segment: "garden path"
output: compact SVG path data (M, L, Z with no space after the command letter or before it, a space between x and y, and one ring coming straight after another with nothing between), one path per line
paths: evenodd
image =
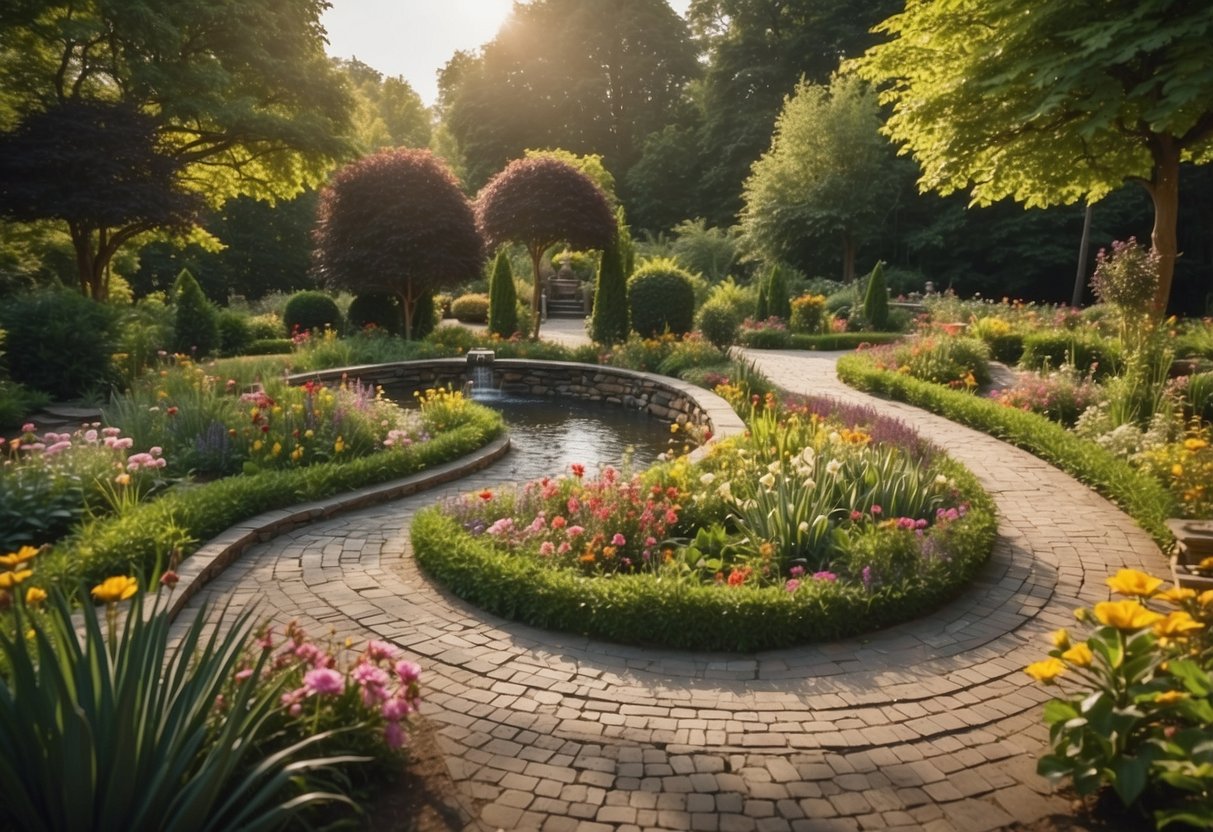
M467 490L470 482L312 524L253 548L203 593L254 603L283 623L296 618L318 635L332 628L338 638L382 638L396 643L424 664L425 715L438 727L438 739L472 829L613 830L813 830L902 829L979 832L1071 813L1071 806L1034 773L1046 737L1039 711L1048 694L1022 673L1023 666L1044 656L1049 631L1073 623L1072 609L1106 599L1105 577L1124 565L1163 573L1166 559L1126 515L1065 474L1017 448L906 405L874 399L836 381L833 354L752 351L746 355L785 389L871 404L905 420L970 467L995 497L1000 511L999 539L990 562L964 597L913 623L841 642L750 655L692 654L628 647L536 630L486 615L443 592L421 574L409 552L408 526L414 512L446 494ZM512 479L509 457L474 477L476 487Z

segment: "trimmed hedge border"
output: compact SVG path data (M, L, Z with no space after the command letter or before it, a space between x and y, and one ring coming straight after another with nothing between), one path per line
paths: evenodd
M874 368L862 355L840 357L837 366L838 377L850 386L911 404L986 433L1029 451L1088 485L1123 509L1164 549L1171 544L1173 538L1164 521L1176 512L1173 500L1168 491L1153 478L1136 470L1095 443L1076 436L1065 428L1037 414L1019 410L967 393L951 390L901 374Z
M61 586L96 583L114 574L151 573L177 530L204 544L184 547L182 564L177 570L185 585L174 607L178 608L250 546L314 520L396 498L462 477L465 473L483 468L509 450L501 415L479 406L467 423L403 451L373 454L344 463L326 463L299 469L235 476L170 492L119 517L99 521L77 537L70 538L45 557L40 573Z
M881 589L868 595L860 586L821 594L805 584L794 594L781 587L729 588L663 580L647 575L618 575L607 578L587 578L568 571L546 567L531 558L510 556L469 533L436 506L418 513L411 526L412 547L418 562L430 576L461 598L489 612L528 625L629 644L701 651L755 652L841 638L907 621L926 613L959 594L986 561L995 543L997 522L993 501L968 470L953 462L954 474L963 492L970 495L970 509L954 532L966 541L952 561L959 564L953 582L921 584L911 596Z
M895 342L905 337L905 333L877 332L856 332L821 334L796 333L776 330L741 333L739 341L740 346L756 349L797 349L811 351L838 351L853 350L864 344L877 345Z

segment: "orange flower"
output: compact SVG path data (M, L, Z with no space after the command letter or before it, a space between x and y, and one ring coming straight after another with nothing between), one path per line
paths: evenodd
M39 550L35 547L29 546L23 546L16 552L0 556L0 565L9 569L13 569L19 564L31 559L38 554Z
M1107 584L1115 593L1128 596L1151 597L1164 582L1161 580L1135 569L1120 569L1114 577L1107 579Z
M1101 623L1122 630L1131 630L1144 628L1152 625L1163 619L1162 615L1152 612L1136 601L1130 600L1111 602L1102 602L1095 605L1094 614Z

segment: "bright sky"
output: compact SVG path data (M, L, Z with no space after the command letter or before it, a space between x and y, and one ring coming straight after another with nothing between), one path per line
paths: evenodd
M510 11L512 0L331 0L332 6L321 19L328 33L330 55L357 59L388 76L403 76L417 91L427 105L433 105L437 96L436 73L458 49L473 50L493 38ZM684 15L691 0L669 0L671 7Z

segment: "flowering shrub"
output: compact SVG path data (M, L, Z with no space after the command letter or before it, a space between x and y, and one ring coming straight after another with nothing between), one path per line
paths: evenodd
M790 325L791 331L805 333L819 333L827 329L826 311L825 309L826 299L824 295L810 293L799 296L791 301L791 307L792 311Z
M867 355L877 368L906 374L915 378L959 389L972 391L990 381L988 362L989 350L981 341L970 338L949 336L927 335L900 342L875 347L867 351Z
M1050 657L1027 666L1026 672L1044 685L1059 685L1062 693L1045 705L1044 718L1050 729L1050 752L1039 761L1039 773L1057 779L1068 777L1082 796L1109 785L1126 806L1153 807L1153 818L1159 829L1174 823L1208 829L1213 823L1213 748L1208 741L1213 722L1213 645L1208 626L1213 619L1213 592L1177 587L1162 590L1163 581L1136 570L1123 569L1106 581L1113 592L1126 600L1107 601L1075 613L1091 632L1084 640L1074 639L1065 629L1054 633Z
M1047 374L1023 374L1018 377L1014 386L992 393L991 398L1007 406L1038 413L1067 426L1072 426L1080 414L1104 399L1104 392L1090 375L1081 376L1071 367L1066 366Z
M1128 241L1117 241L1113 243L1111 252L1101 248L1096 257L1096 267L1090 284L1100 301L1113 305L1125 312L1145 312L1151 307L1159 280L1160 257L1155 251L1139 245L1134 237L1130 237Z
M1213 426L1193 419L1185 436L1175 441L1143 452L1140 457L1144 468L1165 484L1175 496L1183 516L1193 518L1213 518Z
M603 356L602 363L614 366L649 372L656 372L661 363L672 353L677 337L667 332L660 336L644 338L633 332L625 342L617 346L611 351Z

